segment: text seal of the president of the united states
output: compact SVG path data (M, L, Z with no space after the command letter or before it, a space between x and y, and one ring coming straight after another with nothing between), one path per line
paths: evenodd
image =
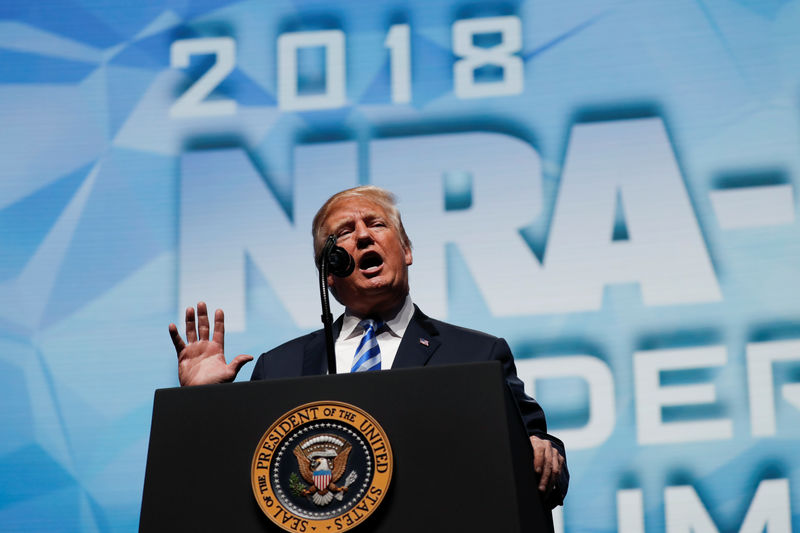
M260 508L270 520L285 530L293 532L346 531L363 522L382 502L387 492L393 469L393 458L387 435L374 418L356 406L336 401L320 401L299 406L286 413L273 423L260 440L254 454L251 469L251 481L254 494Z

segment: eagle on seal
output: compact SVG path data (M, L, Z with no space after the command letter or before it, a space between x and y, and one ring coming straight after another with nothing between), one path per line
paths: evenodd
M350 444L340 437L330 434L324 434L311 437L303 441L294 448L293 452L297 460L300 473L309 486L301 492L301 496L310 496L314 503L321 506L329 503L335 498L341 501L349 485L355 478L353 471L344 484L340 486L335 485L345 472L349 455L352 448Z

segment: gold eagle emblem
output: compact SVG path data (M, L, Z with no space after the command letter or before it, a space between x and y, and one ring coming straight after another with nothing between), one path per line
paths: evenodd
M328 505L334 498L341 501L350 484L357 478L356 472L352 471L342 485L336 485L345 472L352 445L339 435L323 434L307 438L295 447L293 452L297 460L300 473L303 479L309 484L300 494L304 496L310 496L312 501L319 506Z

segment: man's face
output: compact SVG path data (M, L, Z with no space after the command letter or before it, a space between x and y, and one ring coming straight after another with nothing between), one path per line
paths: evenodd
M353 312L361 316L384 313L400 305L408 292L408 266L412 264L411 250L404 247L397 229L393 227L390 218L381 206L365 198L351 197L336 202L323 223L324 233L335 235L340 246L353 256L356 268L350 276L341 278L330 275L327 283L333 287L337 299Z

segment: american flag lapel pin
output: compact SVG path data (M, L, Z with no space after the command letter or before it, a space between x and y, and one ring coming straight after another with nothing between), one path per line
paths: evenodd
M419 343L427 347L429 346L429 340L423 338L419 338Z

